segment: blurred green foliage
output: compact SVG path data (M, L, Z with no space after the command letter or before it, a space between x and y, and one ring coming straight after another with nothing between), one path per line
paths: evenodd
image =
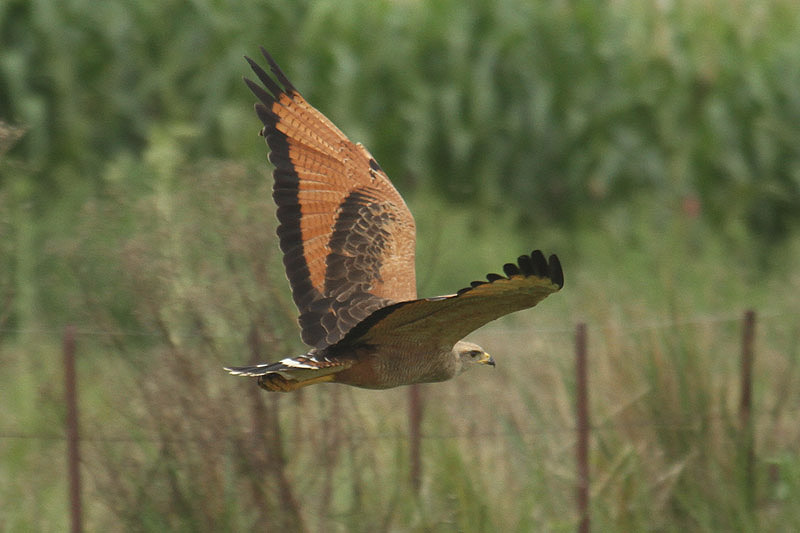
M81 325L82 422L94 440L83 465L91 474L89 523L139 530L249 530L270 520L296 524L281 496L288 482L311 529L333 522L332 530L529 530L573 528L570 382L571 320L591 323L595 412L601 415L593 454L595 521L602 530L751 530L798 524L797 395L800 354L796 321L799 244L791 235L800 214L800 13L792 0L559 1L463 0L178 1L4 0L0 5L0 350L3 429L46 433L61 424L60 369L53 363L60 327L66 320ZM369 392L330 387L278 399L221 374L221 365L276 359L301 349L276 242L263 140L242 75L250 75L241 55L256 56L262 43L308 100L375 155L413 207L420 231L417 275L425 295L452 290L534 246L560 253L568 288L535 311L536 325L512 316L491 344L510 357L499 375L428 388L425 500L409 497L401 478L406 471L404 391ZM734 322L622 331L619 326L732 310L747 304L772 312L760 337L759 419L759 459L775 465L757 511L744 507L734 419L738 336ZM11 530L63 530L61 442L19 440L4 449L0 494ZM762 261L756 246L773 251Z
M0 199L15 219L15 284L69 283L52 251L75 231L85 201L114 194L136 198L172 180L185 166L212 158L265 163L251 96L239 78L249 73L241 55L257 56L259 43L270 51L303 94L353 138L369 147L407 198L426 198L424 205L470 205L481 221L504 212L504 222L577 229L636 197L701 214L725 235L753 234L762 243L781 242L800 217L800 37L800 12L790 0L742 2L716 0L663 2L531 2L526 0L360 1L274 2L203 0L162 2L61 0L9 0L0 4L0 118L25 130L25 137L1 159ZM18 316L36 316L39 297L18 287ZM118 213L129 222L119 231L136 231L132 213ZM58 314L65 298L54 298L46 307ZM170 161L168 167L154 168L154 160Z
M662 2L531 2L526 0L417 2L403 1L234 2L214 0L147 2L64 0L9 0L0 5L0 116L29 130L13 155L26 161L44 210L87 181L98 194L120 158L138 158L164 132L180 127L190 134L180 144L181 157L194 161L202 157L255 158L264 148L251 136L259 127L249 108L253 99L239 80L248 71L240 56L257 54L257 45L265 44L308 99L374 152L402 190L436 191L449 200L517 210L523 218L566 223L591 219L610 203L623 202L635 191L654 191L668 198L699 195L706 214L724 224L739 219L768 238L782 235L800 214L800 11L789 1L728 2L720 0Z

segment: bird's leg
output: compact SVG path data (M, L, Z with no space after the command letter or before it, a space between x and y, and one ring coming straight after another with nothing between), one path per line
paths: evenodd
M319 383L332 381L335 375L329 374L301 381L287 379L276 373L270 373L259 377L258 382L259 386L264 389L269 391L290 392L309 385Z
M262 388L268 391L275 391L286 392L290 391L292 382L275 373L271 373L258 377L258 385Z

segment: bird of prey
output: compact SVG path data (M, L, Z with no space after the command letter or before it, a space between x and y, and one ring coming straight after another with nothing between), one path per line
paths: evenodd
M486 281L477 281L451 295L417 299L415 275L415 222L406 204L378 163L362 145L350 141L330 120L306 102L264 48L260 48L273 76L251 59L245 58L263 86L244 77L245 83L259 100L255 105L274 169L273 199L277 205L278 235L286 272L299 313L302 340L312 348L305 354L270 363L226 368L232 374L258 378L258 385L269 391L292 391L315 383L332 382L373 389L447 380L476 365L494 365L494 361L480 346L462 340L468 333L506 314L532 307L550 294L560 290L564 282L561 265L554 254L547 259L537 250L503 266L504 275L489 274Z

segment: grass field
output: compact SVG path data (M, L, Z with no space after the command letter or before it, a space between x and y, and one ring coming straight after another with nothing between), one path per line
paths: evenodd
M156 192L136 205L146 221L170 216L170 232L148 232L119 246L135 314L148 329L120 331L102 291L87 290L86 316L77 316L85 517L89 529L210 531L282 528L337 531L558 531L575 529L573 325L580 320L589 323L591 415L592 516L597 531L781 531L800 523L794 499L800 479L797 449L800 341L796 242L763 259L753 252L753 244L716 242L701 221L686 218L678 209L632 208L624 225L613 213L593 230L574 236L541 230L493 240L503 219L484 228L474 210L436 209L412 201L420 226L420 279L428 294L477 278L533 245L561 254L566 274L566 287L533 310L510 316L475 333L471 338L485 346L499 362L496 371L473 371L453 382L423 387L422 486L417 497L409 486L407 390L366 391L326 385L289 395L265 394L248 381L225 375L221 365L283 356L301 350L270 230L263 233L263 246L250 241L272 217L249 190L253 179L241 167L221 166L206 173L195 187ZM10 531L64 529L67 518L59 330L19 332L28 340L0 345L6 370L0 378L6 407L1 416L3 525ZM741 314L749 306L759 311L755 382L756 473L752 508L743 469L744 438L737 423ZM86 215L87 236L114 232L111 204ZM90 243L64 251L69 262ZM222 186L233 199L214 203ZM201 220L208 231L198 234L191 222Z
M77 325L84 519L89 531L571 531L576 529L573 330L579 321L589 324L592 518L595 531L800 531L800 322L800 92L800 10L793 0L637 2L477 0L162 1L20 0L0 3L0 436L0 531L63 531L68 526L61 349L63 326ZM368 146L410 204L418 225L417 277L421 295L450 293L536 247L560 255L567 285L535 309L504 318L471 335L497 359L496 371L474 371L451 383L423 386L421 490L411 490L407 390L367 391L323 385L289 395L271 395L223 372L221 366L280 358L303 351L275 237L269 174L250 95L240 79L261 43L270 50L302 93L355 140ZM738 419L741 317L746 308L757 312L753 421L756 468L748 482L748 433Z

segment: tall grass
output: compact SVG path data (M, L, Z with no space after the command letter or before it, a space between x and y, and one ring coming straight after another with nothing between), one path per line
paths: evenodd
M800 247L796 235L799 12L792 2L482 2L165 2L155 3L42 1L0 3L0 117L27 133L10 151L0 135L0 399L0 530L57 530L65 528L58 334L65 321L78 323L86 520L93 530L561 531L574 529L572 328L579 319L590 324L593 520L598 531L766 531L800 527L800 463L797 458L800 331L797 327ZM302 350L275 237L268 174L251 99L238 79L247 70L240 57L263 42L310 101L374 153L412 205L419 227L418 276L424 296L451 292L534 247L558 253L565 267L567 286L536 309L487 327L472 336L498 358L498 370L470 373L453 382L424 387L423 478L419 495L410 490L404 389L378 392L323 385L291 395L269 395L221 371L221 365L275 359ZM759 311L755 407L756 491L753 505L744 477L743 434L737 420L739 313L751 305Z
M86 520L93 529L208 531L252 529L330 531L420 530L487 531L571 530L575 527L572 336L575 319L589 320L593 428L591 451L593 519L598 530L770 530L799 522L793 503L799 471L796 454L800 332L796 329L797 301L781 297L781 286L797 286L796 269L767 275L765 286L713 293L703 285L737 271L724 265L725 249L697 247L680 239L683 220L676 212L674 227L659 234L641 214L633 234L654 235L671 244L670 252L650 260L652 243L633 240L630 256L620 254L602 224L565 247L567 287L532 311L509 317L471 336L496 355L498 370L471 372L453 382L424 387L423 476L420 493L415 496L409 479L406 390L366 391L325 384L292 395L265 394L251 381L226 376L221 365L273 359L301 350L273 232L272 210L261 202L269 182L241 165L208 162L179 168L167 185L131 201L123 195L87 205L73 241L61 250L81 297L80 369ZM1 385L17 399L0 421L20 433L59 435L58 347L3 344L2 358L16 363ZM15 482L6 481L4 496L23 488L49 494L46 512L25 519L34 502L3 510L13 528L46 529L65 523L58 475L31 476L38 463L59 464L60 441L37 441L34 455L12 440L2 459ZM744 440L737 420L739 327L735 318L748 300L762 303L766 316L759 322L756 376L756 504L749 507L741 452ZM458 264L456 250L468 250L477 237L480 261L497 270L512 243L492 241L493 227L476 234L464 232L462 212L428 212L444 233L439 271ZM451 284L453 276L469 280L482 273L461 267L448 281L431 278L430 285ZM131 214L142 224L135 236L117 239ZM123 266L116 274L107 272L102 263ZM26 360L10 357L20 349L28 355ZM694 297L706 299L709 307L700 307Z

